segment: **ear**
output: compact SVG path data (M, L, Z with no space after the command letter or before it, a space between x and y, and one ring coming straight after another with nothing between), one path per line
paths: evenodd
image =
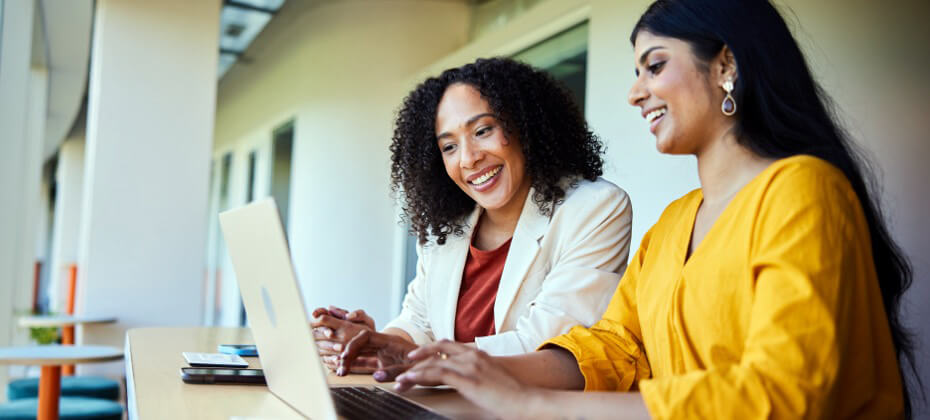
M714 59L711 67L715 83L718 86L722 86L725 81L730 80L735 83L738 77L738 70L735 58L728 46L725 45Z

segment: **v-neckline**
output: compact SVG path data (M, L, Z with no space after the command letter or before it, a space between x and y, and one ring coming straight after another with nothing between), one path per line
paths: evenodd
M731 210L733 203L742 198L745 191L773 167L778 159L767 166L736 192L714 221L701 241L689 255L693 238L697 214L704 200L703 192L702 188L697 189L698 198L692 206L689 219L690 221L683 252L683 260L681 266L683 270L694 258L699 251L705 247L704 245L719 228L720 222Z

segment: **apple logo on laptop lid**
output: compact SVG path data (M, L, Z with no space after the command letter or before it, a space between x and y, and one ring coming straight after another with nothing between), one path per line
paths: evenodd
M265 310L271 323L273 327L277 327L276 317L274 309L268 292L264 285L261 290Z

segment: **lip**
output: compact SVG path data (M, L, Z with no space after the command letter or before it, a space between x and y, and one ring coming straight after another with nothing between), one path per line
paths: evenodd
M469 182L467 182L467 185L474 190L478 192L485 192L495 187L498 182L502 176L503 172L503 165L497 165L489 168L469 177ZM501 169L500 171L483 184L479 185L473 185L470 181L481 176L490 171L500 167Z
M653 107L647 109L643 108L642 115L644 119L652 112L666 107L666 113L660 116L651 122L647 120L647 123L649 123L649 129L651 133L656 134L657 127L667 114L667 105L661 105Z
M467 177L466 180L469 184L470 185L472 185L471 182L476 179L497 168L502 166L504 165L494 165L485 168Z
M646 118L648 114L656 110L660 109L664 107L668 107L665 105L660 105L650 108L643 108L641 115L644 119Z
M651 133L656 134L657 127L659 124L664 118L666 114L664 114L653 120L650 124L650 128L649 128Z

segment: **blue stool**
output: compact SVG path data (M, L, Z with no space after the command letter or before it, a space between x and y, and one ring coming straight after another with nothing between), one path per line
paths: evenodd
M59 408L59 420L122 420L123 406L113 401L79 397L61 397ZM7 420L35 420L38 407L38 398L29 398L14 401L0 405L0 419Z
M119 397L120 388L118 382L104 377L84 376L62 376L61 381L61 397L85 397L117 401ZM12 401L38 397L39 378L22 378L10 382L7 389L7 400Z

